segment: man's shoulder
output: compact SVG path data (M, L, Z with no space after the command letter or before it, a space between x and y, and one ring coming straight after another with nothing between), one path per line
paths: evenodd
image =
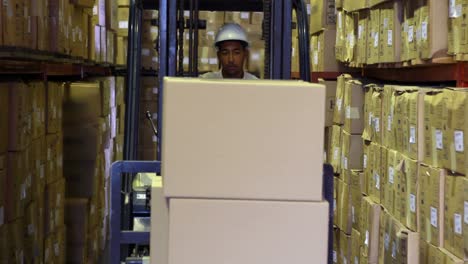
M250 73L245 71L244 73L244 77L243 79L252 80L256 80L259 78L254 75Z
M207 72L207 73L200 75L199 78L210 79L221 79L222 77L220 73L218 72Z

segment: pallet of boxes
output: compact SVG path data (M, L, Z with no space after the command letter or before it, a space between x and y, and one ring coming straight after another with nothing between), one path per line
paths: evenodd
M339 230L335 235L335 245L338 264L350 260L362 263L393 263L397 261L407 263L463 263L466 234L462 230L467 224L464 203L468 198L466 179L466 141L463 136L466 129L467 93L466 89L440 89L387 85L383 87L371 84L362 86L345 74L338 79L334 117L335 124L332 129L328 154L331 163L340 174L335 180L336 186L335 224ZM362 133L362 140L356 138L353 145L353 133ZM439 262L432 262L436 258Z
M166 89L164 115L165 120L162 164L163 190L162 201L151 201L168 209L168 242L166 254L169 263L219 263L228 260L238 263L327 263L328 203L323 201L322 193L323 139L323 130L318 128L324 125L324 102L325 92L323 86L300 82L283 82L263 81L247 82L165 78ZM157 223L152 224L152 243L162 235ZM187 111L199 117L196 122L190 121ZM278 126L277 120L283 120L283 125ZM233 101L231 96L235 96L239 100ZM220 113L211 109L223 109ZM289 140L277 140L286 136ZM280 102L284 107L278 109Z

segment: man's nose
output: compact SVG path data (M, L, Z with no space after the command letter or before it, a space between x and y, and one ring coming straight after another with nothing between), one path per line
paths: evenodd
M229 52L229 57L228 55L229 62L233 62L233 59L234 57L232 52Z

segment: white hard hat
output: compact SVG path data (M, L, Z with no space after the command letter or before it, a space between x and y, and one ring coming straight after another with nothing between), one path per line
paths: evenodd
M227 23L220 28L216 36L215 41L215 46L216 46L221 42L231 40L235 40L239 41L244 42L247 47L249 43L247 39L247 35L243 28L238 24L234 23Z

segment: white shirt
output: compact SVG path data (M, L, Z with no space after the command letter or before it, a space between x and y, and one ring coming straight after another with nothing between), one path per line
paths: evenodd
M224 79L221 71L222 70L215 72L209 72L199 76L200 78L209 79ZM257 77L245 71L244 70L244 74L243 79L246 80L254 80L258 79Z

